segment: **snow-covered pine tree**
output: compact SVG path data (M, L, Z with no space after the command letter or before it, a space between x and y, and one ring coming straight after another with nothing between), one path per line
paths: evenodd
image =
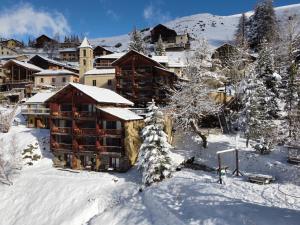
M140 148L139 152L138 163L138 167L142 172L142 178L144 185L148 186L155 182L158 182L162 180L171 176L172 168L172 164L170 156L170 150L172 146L168 143L167 138L167 134L163 131L164 125L163 113L158 108L153 101L148 108L148 113L145 120L145 126L142 131L142 136L143 142Z
M166 54L165 47L163 41L161 37L161 35L159 35L159 38L156 44L155 45L155 54L159 56L165 56Z
M279 109L279 90L278 86L281 81L281 79L280 75L275 72L274 59L274 54L272 49L269 44L265 41L261 44L261 47L257 61L256 71L257 77L258 79L262 79L266 88L272 92L268 96L272 98L268 100L271 103L270 108L267 109L269 113L273 118L277 118L278 117Z
M258 140L260 141L253 147L262 154L271 151L274 146L276 142L277 132L277 127L271 115L270 116L272 109L273 105L272 100L272 92L268 91L264 84L262 80L258 78L250 79L250 82L246 91L246 102L245 107L243 111L243 124L245 135L247 139L247 144L249 141L249 139Z
M129 50L134 50L141 53L146 54L146 50L144 41L141 35L140 31L138 31L135 27L131 34L129 46Z
M247 42L247 20L248 20L245 14L244 12L240 18L239 22L235 35L235 42L238 47L243 49L247 48L248 43Z
M257 49L259 48L261 43L265 40L270 43L274 42L274 41L278 40L279 35L277 22L276 17L273 6L273 1L271 0L263 0L256 5L254 14L251 18L250 21L249 34L248 32L249 37L248 41L250 45L251 48Z
M216 114L220 108L209 96L209 94L216 85L220 83L220 76L216 73L210 71L211 65L209 48L206 40L200 40L198 44L198 48L190 58L187 66L183 72L183 75L187 80L178 83L178 88L172 93L168 107L173 112L172 116L177 127L186 131L191 131L197 134L202 139L203 147L207 148L207 138L200 129L199 127L204 117Z

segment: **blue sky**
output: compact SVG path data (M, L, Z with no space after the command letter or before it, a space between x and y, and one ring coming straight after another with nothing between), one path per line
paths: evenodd
M127 33L132 30L135 25L138 28L143 28L179 17L200 13L209 13L221 15L229 15L252 10L257 1L255 0L154 0L150 1L138 0L84 0L27 0L20 1L12 0L0 0L0 36L13 37L26 39L28 35L36 36L42 33L46 33L50 36L55 33L63 34L68 33L84 34L91 38L112 36ZM273 5L278 6L300 3L300 0L275 0Z

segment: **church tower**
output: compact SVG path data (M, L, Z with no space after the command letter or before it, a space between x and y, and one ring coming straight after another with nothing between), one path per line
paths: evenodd
M79 56L80 74L79 72L80 83L83 83L84 81L83 75L88 71L93 69L93 49L86 37L85 37L80 46L79 47Z

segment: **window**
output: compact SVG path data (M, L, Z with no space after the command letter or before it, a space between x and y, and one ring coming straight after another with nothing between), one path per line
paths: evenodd
M118 169L120 165L119 166L120 162L119 164L119 158L113 158L113 156L110 160L110 167L117 169Z
M70 104L63 104L60 106L60 110L63 112L71 112L72 110L72 105Z
M106 129L116 129L117 128L117 124L116 121L106 121Z
M55 83L56 81L56 79L54 78L52 78L52 83Z
M83 60L83 64L85 67L86 63L86 60L84 58Z
M83 56L86 57L86 50L84 48L83 52Z
M62 77L62 82L66 83L64 82L66 82L66 78L64 77Z
M106 146L121 146L121 139L119 138L113 138L107 137L106 140Z
M96 86L96 80L93 80L92 82L93 86Z
M44 78L40 78L40 82L43 83L44 83Z
M110 86L112 85L112 80L108 80L107 85Z

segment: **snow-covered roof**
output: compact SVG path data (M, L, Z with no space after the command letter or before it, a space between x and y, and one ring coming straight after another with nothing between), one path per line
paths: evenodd
M95 100L99 103L112 103L119 104L134 105L134 103L128 100L115 92L108 89L95 87L96 86L91 86L75 83L69 83L69 85L70 85L81 91Z
M42 71L43 69L30 63L20 61L13 59L12 59L8 61L4 64L4 68L7 64L12 63L14 63L25 68L36 71Z
M64 49L60 49L59 52L76 52L77 50L77 48L62 48Z
M69 63L65 63L59 62L55 60L48 58L39 54L37 55L36 55L33 57L31 58L38 57L39 57L44 60L49 62L50 63L60 66L65 67L70 69L79 70L77 69L79 68L74 65L70 65Z
M124 108L108 107L96 107L102 111L126 121L135 120L141 120L144 118L140 116L133 112L128 109Z
M125 55L127 53L123 52L119 52L121 53L117 53L109 54L97 57L97 58L104 59L117 59Z
M85 37L80 46L78 47L81 48L92 48L92 47L87 38Z
M85 76L88 75L102 75L111 74L115 74L115 68L111 68L99 69L94 68L94 69L88 71L84 74Z
M155 55L150 57L152 58L152 59L160 63L168 63L169 61L169 57L167 56L159 56Z
M168 66L168 67L173 68L180 68L185 67L185 64L181 61L169 61Z
M77 76L79 75L71 71L64 69L45 69L47 70L43 70L37 73L34 74L37 75L77 75Z
M42 103L43 103L49 98L55 94L55 92L39 92L33 96L26 101L25 104L32 104L37 103L35 104Z

